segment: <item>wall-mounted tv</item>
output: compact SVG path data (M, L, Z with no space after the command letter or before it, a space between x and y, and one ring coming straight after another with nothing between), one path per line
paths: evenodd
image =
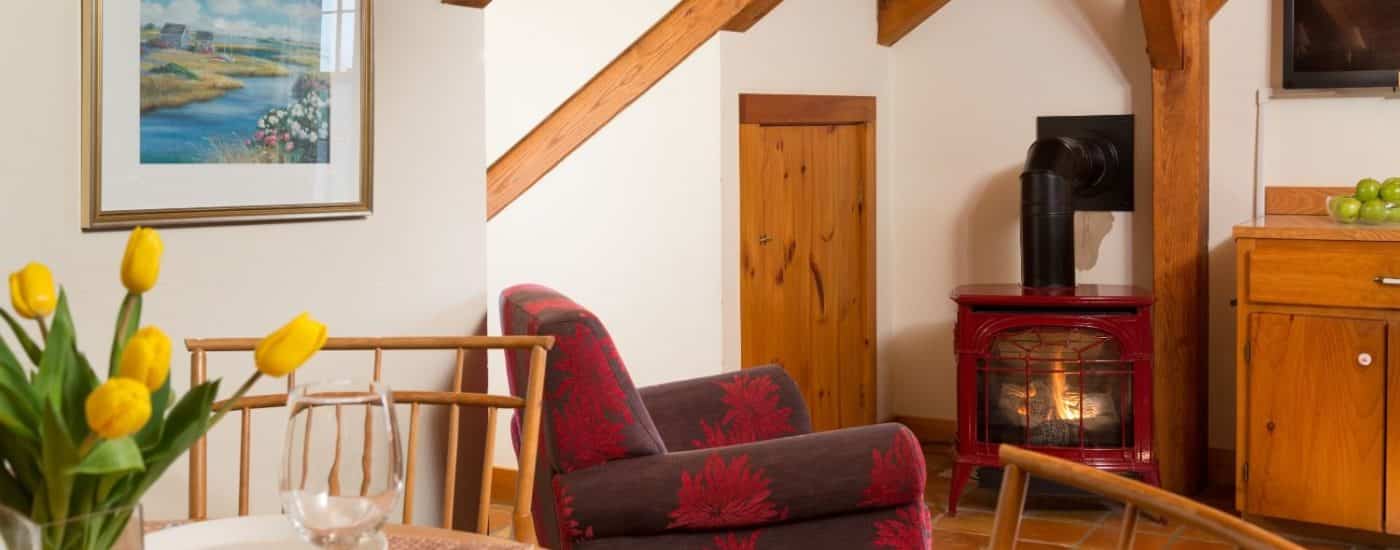
M1400 64L1400 0L1284 0L1284 88L1304 88L1396 87Z

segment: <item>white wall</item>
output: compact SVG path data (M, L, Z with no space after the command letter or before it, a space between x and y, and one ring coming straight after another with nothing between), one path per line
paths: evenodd
M893 227L895 217L887 214L896 202L892 187L892 162L895 152L893 99L890 92L889 51L876 44L876 3L845 0L790 0L781 4L746 33L721 33L723 122L720 135L723 151L723 196L720 277L723 282L724 370L740 369L739 222L739 94L745 93L786 93L875 96L877 100L877 180L876 184L877 262L877 360L878 418L890 416L889 370L886 366L895 288L891 267L896 256Z
M332 335L460 335L481 329L485 307L483 91L481 80L482 16L478 10L442 6L437 0L381 1L376 12L376 115L375 213L366 220L162 230L166 251L159 285L147 297L144 321L162 326L173 338L262 335L305 309L328 324ZM8 130L0 134L0 230L0 269L7 273L32 259L46 262L69 292L84 350L94 359L108 356L106 343L121 295L118 268L126 235L120 232L80 233L79 2L26 2L0 25L0 68L25 82L4 89L0 112ZM252 505L254 512L275 512L283 417L271 412L254 416ZM210 515L229 516L236 511L237 422L227 422L210 436ZM386 357L386 381L400 388L447 389L450 384L451 356ZM182 458L146 496L148 518L179 518L186 513L187 468ZM440 462L441 441L434 437L423 441L418 518L437 518ZM304 369L299 381L328 377L369 376L369 356L336 359L322 355ZM225 376L235 386L251 369L245 357L211 362L210 376ZM178 392L188 389L188 362L178 353L171 376ZM440 433L435 414L423 433ZM275 381L261 387L272 392Z
M1150 79L1136 0L990 0L979 2L952 2L892 47L895 144L893 190L893 259L894 313L892 341L885 347L892 367L893 407L897 414L952 419L956 414L953 326L957 309L947 296L961 283L1019 283L1019 176L1027 148L1034 140L1037 115L1137 114L1136 213L1081 213L1076 217L1080 283L1139 284L1150 287Z
M1269 98L1272 89L1281 86L1281 0L1235 0L1227 3L1212 21L1211 114L1211 319L1230 319L1212 324L1210 346L1211 368L1211 447L1233 448L1235 427L1235 337L1234 312L1227 303L1235 294L1235 250L1230 227L1252 217L1253 205L1264 199L1255 193L1255 125L1262 127L1260 177L1268 186L1347 186L1366 176L1383 178L1400 174L1400 162L1395 153L1400 144L1395 128L1400 127L1400 102L1372 97L1313 97ZM1265 103L1256 111L1256 95L1262 88Z
M530 281L554 287L592 310L607 326L637 386L720 373L720 282L716 275L720 260L720 49L712 40L614 119L526 193L488 223L488 291L492 334L501 331L496 303L501 289ZM673 0L610 0L605 11L594 3L551 0L515 0L493 3L486 11L486 126L488 159L496 159L676 4ZM502 355L492 355L492 391L507 391ZM514 468L515 458L510 445L498 445L497 464ZM510 415L502 415L501 426L506 427Z

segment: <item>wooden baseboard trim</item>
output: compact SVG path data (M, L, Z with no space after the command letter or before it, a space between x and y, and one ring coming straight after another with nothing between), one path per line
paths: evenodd
M491 490L491 499L494 504L514 505L515 497L517 474L517 470L508 468L493 467Z
M943 419L907 416L895 416L893 421L904 425L910 429L922 443L949 443L955 440L956 432L956 421L951 419Z

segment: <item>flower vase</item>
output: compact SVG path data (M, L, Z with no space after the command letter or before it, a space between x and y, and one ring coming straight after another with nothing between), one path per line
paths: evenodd
M0 506L0 550L143 550L142 509L137 505L83 515L52 523L36 524L22 514Z

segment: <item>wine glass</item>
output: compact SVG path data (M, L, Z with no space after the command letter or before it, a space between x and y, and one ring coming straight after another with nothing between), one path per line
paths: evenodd
M404 469L392 395L386 384L365 381L334 381L299 385L288 396L289 419L285 442L280 489L284 511L302 536L313 545L334 550L387 549L387 542L380 531L404 490Z

